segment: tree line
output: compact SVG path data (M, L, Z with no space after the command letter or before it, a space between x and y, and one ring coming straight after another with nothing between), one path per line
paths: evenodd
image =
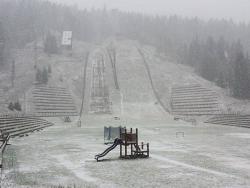
M210 35L205 42L201 42L198 38L194 38L191 42L189 46L183 49L180 55L183 58L179 61L182 63L194 67L197 73L204 78L210 81L214 82L219 86L223 88L228 88L232 96L237 98L248 99L250 98L250 61L248 57L248 54L244 52L244 49L240 41L238 41L231 43L226 42L222 36L219 40L214 40Z

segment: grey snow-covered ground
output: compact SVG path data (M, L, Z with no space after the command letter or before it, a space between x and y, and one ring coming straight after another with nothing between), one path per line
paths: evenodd
M65 123L58 119L50 119L57 124L40 132L34 133L27 137L13 139L7 150L5 157L5 161L8 165L4 168L4 177L2 187L49 187L53 185L77 185L77 187L194 187L250 187L250 162L249 158L250 152L250 130L242 128L203 124L192 125L182 121L174 121L171 116L165 116L155 119L154 118L132 119L126 118L126 121L118 122L112 119L112 116L98 116L90 115L84 117L82 127L77 127L77 122ZM150 143L150 159L123 160L119 159L119 148L117 148L106 156L104 162L95 162L94 156L103 151L107 146L103 144L103 125L111 125L115 126L121 122L128 127L139 128L139 140ZM176 132L184 132L184 138L180 133L176 137Z

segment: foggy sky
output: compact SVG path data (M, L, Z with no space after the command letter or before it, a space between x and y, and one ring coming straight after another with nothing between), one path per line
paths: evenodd
M231 18L235 21L241 21L250 22L250 0L50 0L61 3L76 4L81 8L100 8L106 5L107 9L117 8L121 10L126 10L152 14L167 15L172 15L174 14L183 16L194 17L196 16L203 19L218 18L222 19L223 18L229 19Z

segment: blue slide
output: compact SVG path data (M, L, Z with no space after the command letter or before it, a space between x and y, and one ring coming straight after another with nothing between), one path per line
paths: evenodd
M114 141L113 145L108 148L102 153L95 156L95 158L98 162L99 160L99 158L103 157L108 154L111 150L115 149L118 144L119 146L122 142L123 141L119 138L116 138Z

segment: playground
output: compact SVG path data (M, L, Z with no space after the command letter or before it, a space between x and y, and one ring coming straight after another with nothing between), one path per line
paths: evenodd
M60 186L93 187L250 187L249 175L250 168L249 155L250 147L249 143L250 135L250 130L244 128L198 123L194 125L181 120L175 121L172 116L167 116L155 119L146 117L142 120L140 119L126 118L125 127L139 128L139 139L150 143L150 158L128 160L124 159L120 159L119 146L106 155L102 162L97 162L94 158L95 155L104 151L108 146L104 145L103 130L104 125L117 126L117 121L113 121L111 115L96 116L92 115L84 116L82 123L82 127L78 127L75 118L70 122L65 122L58 118L48 118L49 121L55 122L54 126L47 128L43 131L34 133L27 137L15 138L10 141L11 145L7 147L5 155L5 166L2 187L46 187Z

